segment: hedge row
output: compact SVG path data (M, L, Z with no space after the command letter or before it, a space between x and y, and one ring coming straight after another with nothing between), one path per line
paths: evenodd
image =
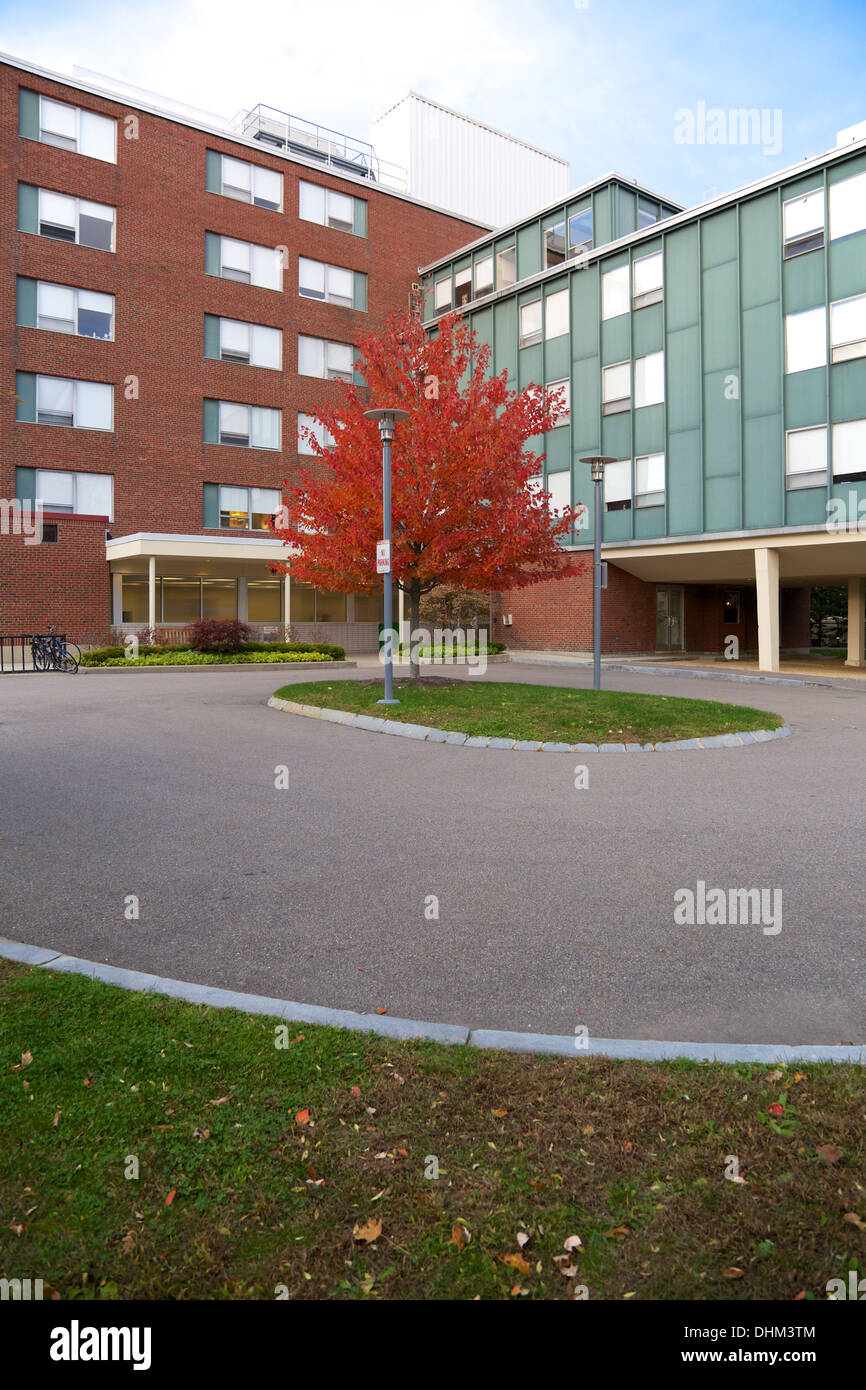
M98 662L83 663L101 667L123 667L267 663L276 661L288 663L297 662L327 662L333 659L326 651L312 649L305 652L243 652L231 654L185 651L142 656L136 659L128 659L123 656L107 658Z
M335 645L282 642L274 643L251 642L246 644L237 656L242 659L264 653L276 660L284 660L295 654L311 655L311 659L322 659L345 660L344 648ZM147 659L192 653L188 645L156 645L139 648L141 655L136 661L126 659L124 646L117 645L93 649L83 653L81 664L87 666L118 664L158 664ZM198 653L221 659L225 659L221 653ZM196 664L182 662L178 664Z

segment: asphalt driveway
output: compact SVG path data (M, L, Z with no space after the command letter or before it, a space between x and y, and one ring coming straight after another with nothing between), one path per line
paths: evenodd
M575 755L466 749L386 737L275 712L264 703L278 685L316 676L247 668L0 678L2 936L121 966L312 1003L480 1027L570 1033L583 1024L593 1036L720 1042L833 1043L866 1041L863 847L866 690L789 686L605 671L605 687L710 698L774 709L791 723L794 736L763 745L714 751L585 756L590 787L574 789ZM705 885L782 891L782 930L770 936L759 925L677 925L674 893ZM588 670L509 665L491 667L485 679L585 686ZM424 915L431 894L439 899L439 921ZM289 789L276 789L275 771L287 767ZM138 921L127 917L132 894L140 901Z

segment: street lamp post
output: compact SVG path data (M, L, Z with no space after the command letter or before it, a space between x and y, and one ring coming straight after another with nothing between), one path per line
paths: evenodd
M600 691L601 657L601 605L602 571L601 548L602 512L602 485L605 465L615 461L612 456L594 455L581 458L581 462L589 464L594 488L594 555L593 578L593 690Z
M394 438L396 421L408 418L409 411L393 408L389 409L372 409L364 412L364 417L378 422L383 451L383 539L387 568L383 568L385 662L385 677L384 698L376 703L388 705L400 703L393 695L393 625L391 544L392 539L391 496L391 444Z

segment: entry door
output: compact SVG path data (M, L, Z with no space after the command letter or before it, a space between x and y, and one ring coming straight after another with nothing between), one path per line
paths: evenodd
M657 586L656 609L656 649L660 651L681 651L684 646L683 619L683 605L684 591L681 586Z

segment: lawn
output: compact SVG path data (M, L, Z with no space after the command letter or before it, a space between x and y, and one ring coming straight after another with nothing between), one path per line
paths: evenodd
M382 680L320 681L287 685L276 691L277 698L441 728L471 735L554 742L654 742L760 729L775 729L785 721L776 714L746 706L677 697L588 690L514 683L423 677L417 683L395 680L395 692L401 705L390 707L377 704L383 693Z
M275 1047L277 1021L130 993L88 979L0 962L0 1276L41 1278L64 1299L198 1298L455 1299L604 1299L825 1299L826 1281L866 1267L864 1074L848 1063L791 1067L622 1062L598 1058L534 1058L422 1043L401 1043L292 1023Z

